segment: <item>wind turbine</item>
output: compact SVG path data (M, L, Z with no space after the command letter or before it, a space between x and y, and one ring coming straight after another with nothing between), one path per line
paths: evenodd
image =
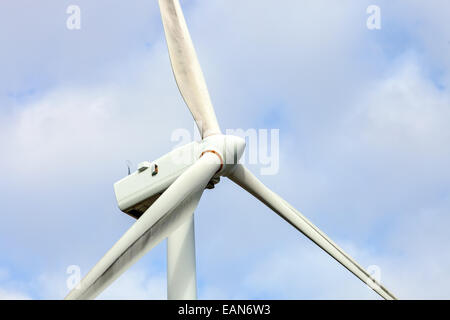
M120 209L138 220L130 228L99 261L81 281L79 285L67 295L65 299L93 299L148 251L168 237L167 256L168 261L167 272L168 299L197 299L194 230L194 212L205 188L212 189L221 177L227 177L258 199L302 233L385 299L397 299L386 288L372 278L369 273L305 217L283 199L268 188L243 165L238 163L245 149L245 140L235 136L222 134L215 113L187 26L178 0L159 0L160 8L173 72L180 92L194 119L201 133L202 141L191 143L174 150L153 162L142 162L136 171L116 183L114 187Z

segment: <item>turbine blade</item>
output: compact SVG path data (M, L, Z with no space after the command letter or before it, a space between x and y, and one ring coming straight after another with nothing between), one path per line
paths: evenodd
M82 280L77 288L73 289L66 297L66 299L93 299L148 251L168 236L188 220L193 213L207 184L220 167L214 154L206 153L181 175L128 230L91 270Z
M181 94L185 102L190 110L203 138L215 134L220 134L221 132L208 91L207 87L184 17L181 7L178 0L159 0L159 4L166 37L169 54L174 75Z
M377 293L386 300L395 300L397 298L383 286L374 280L363 267L362 267L338 246L317 227L279 196L268 188L255 176L246 168L242 164L237 164L235 169L229 176L230 179L257 198L316 244L356 276L361 280L367 284Z

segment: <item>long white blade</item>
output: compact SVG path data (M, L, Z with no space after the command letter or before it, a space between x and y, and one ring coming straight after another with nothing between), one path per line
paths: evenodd
M228 177L233 181L246 190L270 208L320 247L356 276L368 285L383 298L389 300L397 299L396 297L380 284L373 279L364 268L363 268L330 239L317 227L280 197L264 185L261 181L242 165L238 164L234 172Z
M159 4L167 42L172 68L179 90L192 114L200 131L202 138L215 134L221 133L207 87L184 17L183 13L178 0L159 0Z
M147 252L168 236L185 222L186 222L193 213L207 184L220 167L214 154L206 152L200 159L181 175L133 225L90 271L82 280L77 288L73 289L66 297L66 299L93 299L118 277Z

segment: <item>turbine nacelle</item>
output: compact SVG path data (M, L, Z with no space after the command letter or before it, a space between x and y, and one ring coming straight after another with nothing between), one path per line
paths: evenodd
M154 161L144 161L139 164L137 170L114 184L114 189L120 210L137 219L149 208L172 183L201 157L206 153L212 153L217 156L211 158L211 165L219 165L219 169L207 185L207 189L212 189L220 180L220 176L226 176L231 173L232 169L238 162L242 156L246 145L245 140L237 136L217 134L208 137L199 142L193 142L175 149L165 155Z

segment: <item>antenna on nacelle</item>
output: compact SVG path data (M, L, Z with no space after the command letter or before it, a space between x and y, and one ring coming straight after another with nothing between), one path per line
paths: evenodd
M133 165L131 161L130 160L126 160L127 170L129 176L131 173L131 166Z

